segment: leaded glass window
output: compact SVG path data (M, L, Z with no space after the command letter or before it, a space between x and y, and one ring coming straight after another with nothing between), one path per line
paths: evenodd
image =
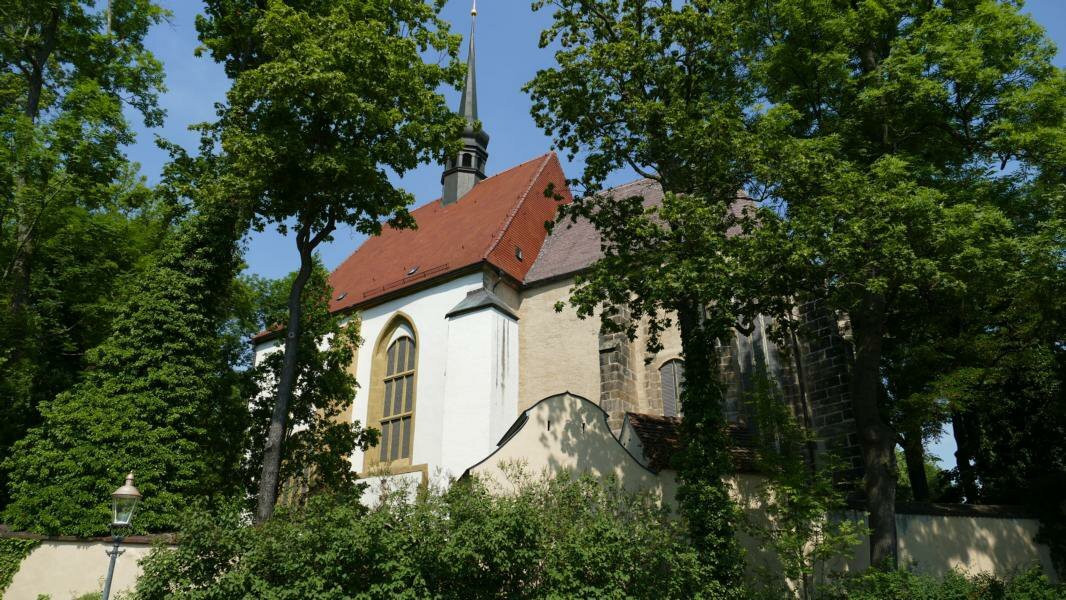
M381 463L402 459L409 459L411 455L412 431L415 400L414 396L416 345L413 339L403 335L391 343L387 351L386 373L384 380L384 396L380 424L381 435L379 459Z

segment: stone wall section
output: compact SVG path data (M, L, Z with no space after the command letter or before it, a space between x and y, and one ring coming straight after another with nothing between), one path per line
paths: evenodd
M608 422L611 430L617 434L621 429L625 413L639 411L637 387L637 354L634 348L635 342L628 339L626 332L610 333L600 330L599 337L600 395L599 405L609 416ZM628 307L616 307L616 312L611 318L618 323L626 323L632 319Z
M832 450L843 462L849 478L861 475L861 457L849 389L851 354L850 342L841 334L841 325L836 316L813 303L801 307L796 316L801 326L795 336L777 329L770 318L757 319L750 334L735 334L726 342L719 342L720 376L725 392L726 421L743 426L754 426L752 412L744 400L754 389L754 379L763 368L776 382L780 392L799 422L813 431L818 440L816 451ZM634 411L661 415L663 411L659 368L667 361L680 356L680 336L676 329L664 333L664 349L655 355L646 351L647 327L644 323L635 341L629 341L623 333L609 334L600 333L600 405L608 414L612 429L617 432L626 411ZM614 318L619 321L631 318L624 306Z
M812 427L820 442L821 449L834 451L855 476L862 471L861 452L849 387L852 351L849 341L844 338L838 317L813 301L799 308L799 314L802 325L795 341L799 349L798 377L804 393Z

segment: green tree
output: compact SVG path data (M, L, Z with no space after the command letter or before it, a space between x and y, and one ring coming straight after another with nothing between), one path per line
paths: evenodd
M353 422L342 416L353 401L357 384L351 369L360 342L358 316L331 315L329 307L333 292L328 283L328 273L316 257L312 273L302 296L301 325L296 382L287 417L279 479L282 487L281 497L290 502L303 503L308 495L321 492L350 493L355 491L356 475L348 458L357 447L364 450L377 442L377 429L363 429L358 421ZM254 384L250 401L251 427L244 463L249 498L258 493L265 442L284 361L284 352L274 352L264 357L253 371ZM252 279L251 283L255 292L258 324L261 331L284 320L288 309L287 299L297 273L275 280Z
M303 290L313 270L313 252L343 223L363 233L377 234L385 221L400 228L414 225L405 207L413 201L411 195L390 183L389 172L401 175L421 163L439 159L457 146L463 122L447 108L437 89L441 84L459 84L463 68L457 60L458 40L438 17L441 1L431 4L418 0L301 0L286 4L278 0L208 0L206 17L198 21L201 40L234 81L217 126L223 149L233 160L233 172L240 175L252 201L257 229L274 223L282 233L293 230L301 265L288 296L284 358L263 458L257 517L262 522L271 516L277 492L287 417L296 385ZM442 53L444 60L424 60L425 54Z
M760 121L765 158L757 162L766 197L777 200L788 228L772 243L767 272L783 273L787 291L802 300L816 299L848 317L854 348L851 394L861 442L872 532L871 560L878 565L893 561L895 549L895 430L883 383L890 340L905 338L909 330L926 326L944 304L929 297L965 296L975 274L999 271L1000 247L1015 237L1018 230L990 190L1014 178L1032 181L1043 168L1062 169L1066 78L1051 62L1055 52L1042 29L1011 2L995 0L924 1L748 0L746 17L737 22L746 32L746 58L771 107Z
M248 226L244 206L231 200L234 185L211 176L217 169L216 159L179 156L169 167L163 187L176 196L195 197L195 211L182 222L177 233L167 240L132 290L113 323L111 335L87 357L90 367L80 384L42 405L42 422L17 443L4 465L9 472L12 501L3 513L5 521L16 528L52 534L97 535L105 532L110 521L109 494L126 471L133 470L144 498L133 526L136 531L173 530L179 513L195 499L235 493L240 489L236 476L248 416L238 374L233 369L240 345L233 329L230 301L234 278L241 266L238 242Z
M753 389L745 399L753 413L754 435L757 447L756 468L763 477L756 492L757 509L749 511L746 527L770 551L762 554L766 562L752 564L756 577L751 587L764 592L768 598L796 596L807 600L814 597L816 588L831 580L830 561L836 560L840 564L851 557L867 531L862 520L849 519L845 497L846 489L839 485L840 462L831 452L823 453L816 461L812 453L817 444L814 434L801 426L773 379L761 367L756 370Z
M743 562L734 537L735 510L721 478L733 470L724 439L723 389L718 379L718 340L730 339L735 330L750 331L750 319L761 310L744 290L749 283L743 272L746 239L732 234L751 225L755 210L737 196L750 176L753 143L751 118L755 89L736 57L740 42L726 3L708 0L672 4L651 1L563 0L533 3L535 8L554 7L553 24L541 36L541 47L556 45L556 66L540 71L526 87L533 100L533 117L562 150L585 157L584 173L570 185L582 192L571 205L561 207L559 226L569 219L585 217L600 231L605 255L579 279L570 300L583 318L602 310L602 327L635 335L637 328L646 325L650 334L649 350L658 351L658 333L676 322L680 328L685 366L683 448L676 462L680 480L678 499L694 542L722 585L736 582ZM621 197L598 193L610 172L626 166L659 183L666 194L661 206L645 206L642 197Z
M155 102L163 81L162 67L142 45L148 28L166 16L162 9L146 0L135 0L114 5L111 36L107 34L104 15L93 2L68 0L11 0L0 11L0 299L0 454L7 454L12 443L39 420L38 404L73 385L84 366L84 353L101 342L127 287L125 282L168 230L169 211L140 181L121 149L134 138L123 112L123 104L141 113L147 125L159 125L163 117ZM0 474L0 507L6 503L7 486Z

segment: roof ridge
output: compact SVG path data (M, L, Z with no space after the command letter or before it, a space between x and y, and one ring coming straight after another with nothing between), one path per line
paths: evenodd
M543 160L540 166L531 178L528 186L518 199L509 212L503 223L494 236L492 242L486 251L481 255L483 260L487 259L496 248L501 241L526 199L534 184L538 181L544 170L551 160L555 155L554 151L550 151L539 158Z
M641 178L625 183L605 189L604 192L612 192L626 187L633 186L640 184L657 183L654 179L646 177L641 177Z
M554 151L549 151L548 153L542 154L514 165L503 170L488 176L477 183L480 184L497 177L536 161L541 160L546 156L554 154ZM442 197L438 197L429 201L428 201L423 204L411 209L412 212L430 206L435 203L439 203Z

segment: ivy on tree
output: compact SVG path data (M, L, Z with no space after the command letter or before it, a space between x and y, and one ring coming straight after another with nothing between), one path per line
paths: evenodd
M378 430L363 428L359 421L352 421L346 411L351 406L357 384L351 368L360 343L358 315L331 314L329 307L333 291L328 282L328 273L317 258L302 297L301 324L296 382L286 423L280 474L280 499L289 504L305 502L310 495L325 492L347 494L355 490L357 476L348 458L357 447L363 450L376 443ZM262 358L253 370L250 435L243 465L250 498L258 492L264 447L284 360L283 352L273 352ZM296 272L287 277L276 280L253 279L250 283L256 297L257 319L261 331L283 320L287 312L287 299Z
M133 470L144 497L133 525L135 531L170 531L176 526L178 514L194 500L216 498L238 493L237 472L248 415L240 376L232 367L240 358L239 334L231 325L233 315L230 307L235 277L242 265L238 243L247 227L247 210L231 196L236 184L219 178L216 157L191 158L180 153L165 175L164 188L177 196L196 198L195 208L158 252L113 321L111 334L86 358L90 366L79 384L41 406L42 423L17 442L2 466L10 473L11 501L2 516L11 527L43 533L87 536L105 534L110 520L110 494L126 472Z
M147 126L159 126L163 115L156 101L163 82L162 66L142 44L148 29L165 17L165 11L148 0L115 3L111 36L107 36L104 13L87 0L10 0L0 11L0 372L0 455L9 454L11 444L39 421L38 405L74 385L85 366L85 352L105 339L116 308L124 301L128 281L169 229L170 211L141 181L122 150L134 137L123 111L124 105L141 114ZM6 504L7 486L0 471L0 507Z
M732 472L724 431L723 388L718 378L719 356L717 341L728 339L737 330L746 331L759 309L747 292L744 270L745 237L732 234L749 228L756 211L738 195L752 172L748 150L753 144L750 110L756 100L752 83L735 58L740 42L724 2L699 0L676 5L650 1L562 0L534 2L534 8L553 7L553 23L541 36L541 47L557 44L556 65L539 72L526 88L533 100L533 117L561 148L585 158L585 172L571 184L583 191L571 205L562 206L556 228L577 217L588 219L600 232L604 256L579 277L570 299L581 317L593 316L602 306L602 327L635 336L638 325L648 327L650 351L657 351L659 333L676 322L680 328L686 371L683 392L682 451L675 461L680 481L677 497L693 543L725 591L738 582L743 562L733 533L737 514L722 478ZM642 197L598 193L606 177L618 168L630 168L661 185L665 195L661 206L647 206Z

